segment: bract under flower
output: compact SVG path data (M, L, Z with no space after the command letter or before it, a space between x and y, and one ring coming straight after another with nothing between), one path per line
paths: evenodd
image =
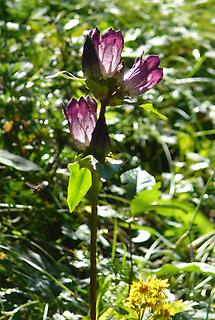
M108 130L108 126L107 126L105 117L104 115L100 115L99 119L97 120L95 129L93 132L89 150L90 152L97 160L101 161L101 162L105 160L105 156L107 155L110 150L110 139Z
M144 60L140 58L137 58L134 63L131 69L124 75L123 84L123 89L125 93L126 94L133 97L141 94L147 91L153 87L155 85L162 80L163 76L163 69L159 67L160 61L159 57L155 55L151 55Z
M68 121L69 126L74 145L81 150L85 150L90 144L91 138L96 125L96 117L97 103L94 99L81 97L79 100L72 98L64 109L64 113Z

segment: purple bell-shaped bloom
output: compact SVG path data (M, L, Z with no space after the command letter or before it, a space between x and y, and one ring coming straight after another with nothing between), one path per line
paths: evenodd
M72 98L64 109L64 113L68 121L69 126L74 145L81 150L85 150L90 144L93 132L95 128L96 124L96 117L97 103L94 99L81 97L79 100Z
M67 106L63 108L66 117L69 125L70 131L74 145L81 151L86 151L100 161L104 161L105 157L109 151L110 145L110 141L107 124L106 123L105 117L103 114L99 116L98 121L96 117L97 105L97 101L88 97L86 98L82 97L78 100L72 98L69 102Z
M121 31L116 31L111 28L102 35L97 27L90 31L86 39L84 46L82 61L83 71L87 79L94 79L99 78L104 80L110 78L111 78L123 68L123 65L121 59L121 54L123 46L123 39Z
M134 63L131 69L126 73L125 73L123 81L123 91L124 91L126 95L133 97L142 94L150 89L163 79L163 69L159 67L160 61L159 57L155 55L152 55L143 60L141 58L137 58Z

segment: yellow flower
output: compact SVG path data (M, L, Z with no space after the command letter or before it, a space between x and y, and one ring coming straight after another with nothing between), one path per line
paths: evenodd
M172 309L172 304L170 304L167 302L162 302L164 303L160 303L154 311L154 315L158 317L157 318L169 320L172 319L172 315L173 317L176 313L174 309L173 307Z
M129 295L125 304L129 309L135 311L138 316L138 319L142 319L145 312L150 315L150 319L167 320L171 320L176 313L181 312L187 309L187 304L181 300L172 302L168 301L166 291L169 286L168 280L166 279L164 280L156 278L151 277L146 280L139 278L139 280L132 283Z
M188 306L187 303L182 301L183 300L177 300L179 301L169 302L165 302L158 304L156 309L154 311L154 315L159 319L167 320L171 320L174 315L178 313L186 310Z
M169 285L168 280L163 280L155 278L148 278L145 282L141 277L139 280L132 283L129 296L126 303L126 306L138 312L138 314L141 309L153 309L159 301L159 300L163 300L166 296L164 292L164 291Z
M152 293L153 291L157 293L162 291L168 288L169 286L168 279L164 279L164 280L156 278L150 278L148 281L148 282L150 285L150 286Z
M150 294L158 299L164 299L166 296L164 292L164 290L168 288L169 286L168 280L166 278L165 280L154 278L150 278L148 281L150 288Z

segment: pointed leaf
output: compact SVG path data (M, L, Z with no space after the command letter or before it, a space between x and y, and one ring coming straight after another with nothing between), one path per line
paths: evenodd
M154 270L153 273L160 276L161 275L177 274L181 272L195 272L203 274L207 276L210 276L215 277L215 266L206 263L200 262L195 262L189 263L179 262L181 263L170 264L166 264L164 265L160 268Z
M145 110L153 113L160 117L161 119L166 121L168 118L157 110L157 109L154 108L152 104L148 103L138 106L142 108Z
M68 165L68 166L70 173L69 183L68 188L68 195L67 200L70 212L73 212L74 210L89 190L92 184L91 172L89 169L85 168L80 168L79 164L77 163L72 163Z
M69 80L73 80L84 81L86 80L83 78L79 78L75 76L67 71L59 71L51 75L46 76L46 79L52 79L58 77L62 77Z
M5 150L0 150L0 163L4 164L5 165L10 166L18 170L23 171L39 171L40 169L37 165L30 161L22 157L9 152Z
M122 164L122 161L121 160L117 160L107 157L106 156L106 160L104 163L98 162L97 161L96 168L100 175L104 180L108 180L112 178L114 174L118 172L121 168Z

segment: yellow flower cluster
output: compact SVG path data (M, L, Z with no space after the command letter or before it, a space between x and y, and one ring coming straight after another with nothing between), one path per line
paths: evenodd
M170 320L175 314L179 312L184 311L185 307L184 303L182 300L171 302L168 301L167 294L167 288L170 286L167 279L164 280L156 278L151 277L144 281L142 278L132 283L129 296L125 304L126 307L135 311L138 317L137 319L143 319L144 315L148 314L150 319L163 320Z
M163 303L161 302L157 304L153 311L154 317L154 319L171 320L174 315L185 310L187 306L187 304L185 307L185 303L181 300L177 300L179 301L170 302L166 302L164 301ZM153 320L153 317L152 318Z

